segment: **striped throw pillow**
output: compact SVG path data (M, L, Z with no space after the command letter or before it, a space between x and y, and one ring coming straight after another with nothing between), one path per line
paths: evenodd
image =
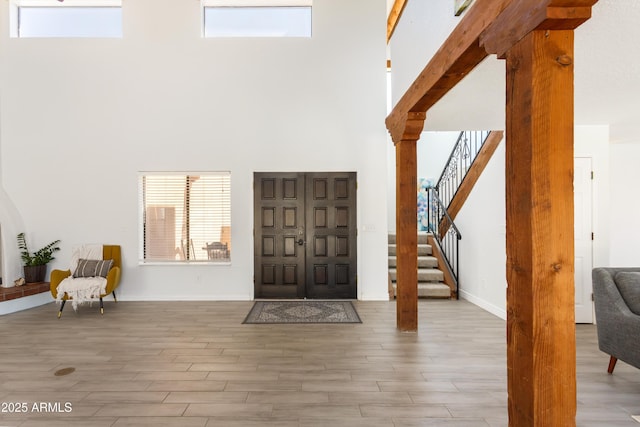
M99 260L79 259L77 267L73 274L73 278L84 277L106 277L108 272L111 268L113 264L113 259L105 260Z

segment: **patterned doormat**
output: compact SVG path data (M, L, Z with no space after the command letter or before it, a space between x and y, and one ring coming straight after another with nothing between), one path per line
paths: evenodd
M298 300L294 301L256 301L243 323L248 324L261 324L312 323L362 323L351 301L321 301Z

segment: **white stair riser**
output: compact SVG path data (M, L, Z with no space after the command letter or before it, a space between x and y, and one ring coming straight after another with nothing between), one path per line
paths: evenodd
M427 256L432 255L432 247L429 245L424 244L420 244L419 246L418 244L418 256ZM389 244L389 250L388 248L389 255L396 255L397 253L397 248L395 244Z
M437 258L430 256L419 256L418 259L418 268L438 268L438 263ZM397 258L394 256L390 256L388 259L388 263L389 267L397 267Z
M418 282L438 282L444 280L444 276L443 272L437 269L418 269ZM391 277L392 282L396 281L397 274L396 269L390 268L389 273Z

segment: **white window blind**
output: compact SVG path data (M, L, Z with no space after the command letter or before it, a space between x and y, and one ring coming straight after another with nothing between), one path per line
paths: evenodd
M141 263L156 262L229 262L231 254L231 223L230 172L204 172L202 173L141 173L139 177L139 191L141 226L140 259Z

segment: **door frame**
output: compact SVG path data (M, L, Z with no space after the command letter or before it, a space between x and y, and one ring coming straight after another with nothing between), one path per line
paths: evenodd
M575 320L576 323L594 323L595 316L593 298L592 300L593 290L591 275L593 265L593 177L592 173L593 169L593 158L585 156L575 156L574 161L574 228L575 254L579 255L578 245L589 246L586 250L583 263L586 261L587 265L581 264L582 270L578 271L578 264L574 263L575 277L582 277L579 289L577 279L574 284L576 293L575 307L576 305ZM579 205L575 203L576 191L576 184L578 180L587 187L583 189L583 194L589 199ZM578 230L575 218L580 206L582 209L581 215L588 221L583 230ZM578 176L577 171L582 169L583 173L582 176ZM582 236L578 236L580 231L582 231Z

